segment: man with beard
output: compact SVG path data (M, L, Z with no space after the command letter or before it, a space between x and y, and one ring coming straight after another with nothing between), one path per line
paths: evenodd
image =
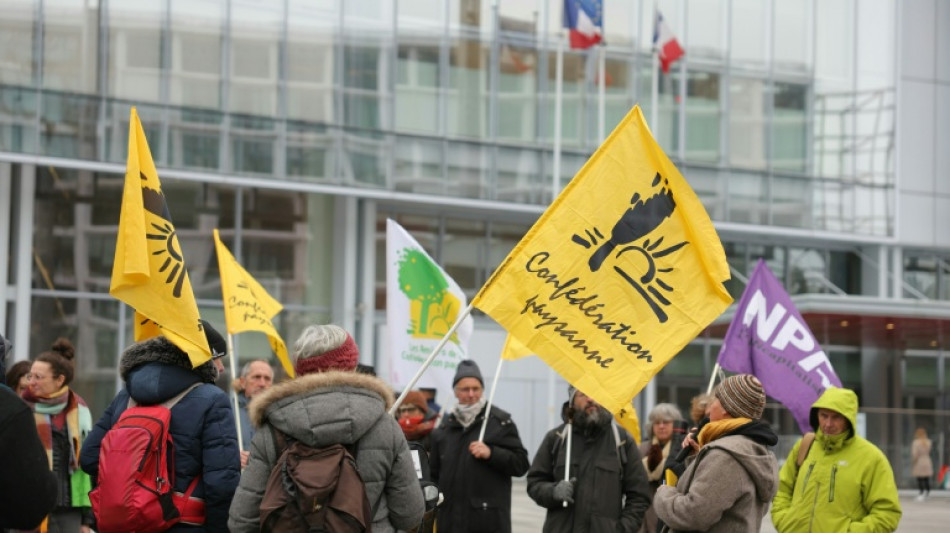
M492 405L489 413L483 393L483 379L477 364L470 360L463 360L458 365L452 386L459 404L446 414L439 428L431 432L430 469L432 478L443 492L445 499L438 509L437 525L439 533L511 533L511 477L525 474L529 464L527 452L522 444L515 424L510 414ZM487 423L483 438L478 436L487 417Z
M539 505L548 509L543 528L543 533L583 531L592 533L607 532L636 533L651 502L647 475L637 446L630 434L613 423L611 414L594 400L574 387L569 387L569 400L561 413L565 423L547 433L527 474L529 496ZM570 453L569 481L565 479L568 449Z

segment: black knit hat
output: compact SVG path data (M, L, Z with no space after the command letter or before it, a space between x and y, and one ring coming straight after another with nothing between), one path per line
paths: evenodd
M226 356L228 352L227 342L217 330L207 321L201 318L200 321L211 351L212 359L214 359Z
M475 362L471 360L461 360L458 365L453 380L453 388L461 379L470 377L478 380L484 388L484 382L479 368Z

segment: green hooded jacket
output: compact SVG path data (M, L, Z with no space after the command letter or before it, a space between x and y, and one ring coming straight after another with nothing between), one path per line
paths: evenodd
M818 429L815 440L800 469L796 464L801 439L793 448L780 472L780 486L771 508L772 521L779 533L891 532L896 529L902 514L893 472L885 455L874 445L855 433L858 402L856 394L851 390L833 387L826 390L812 406L810 417L812 427L818 428L818 408L825 408L838 412L847 418L851 427L839 436L826 436Z

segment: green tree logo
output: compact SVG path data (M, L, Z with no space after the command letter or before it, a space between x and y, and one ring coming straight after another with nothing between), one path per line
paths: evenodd
M405 248L399 252L397 261L399 290L410 300L410 321L408 333L414 337L441 339L450 328L456 319L461 307L459 299L448 290L449 283L437 265L433 263L423 251L415 248ZM457 335L453 334L450 340L459 344Z

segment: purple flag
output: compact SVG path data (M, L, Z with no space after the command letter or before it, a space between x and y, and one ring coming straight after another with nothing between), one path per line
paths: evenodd
M810 432L809 413L811 406L828 387L842 385L833 369L827 355L823 352L787 293L761 258L748 283L726 335L717 360L721 367L732 372L753 374L762 382L767 394L783 403L794 415L802 432Z

